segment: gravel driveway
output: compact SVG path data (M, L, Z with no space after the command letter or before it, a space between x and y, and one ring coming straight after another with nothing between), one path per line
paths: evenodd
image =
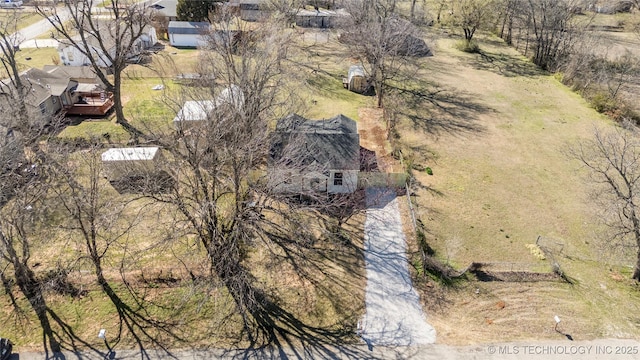
M406 254L406 241L404 235L396 196L394 189L366 189L367 212L364 230L365 234L365 258L367 278L366 293L366 314L360 325L360 334L369 345L402 346L428 344L435 343L435 329L427 323L419 301L419 297L412 285Z

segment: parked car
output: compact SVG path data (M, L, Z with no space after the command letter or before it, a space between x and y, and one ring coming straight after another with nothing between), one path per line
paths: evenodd
M0 338L0 360L7 360L11 357L13 344L10 340L4 338Z
M17 8L22 7L24 1L20 0L15 1L11 0L3 0L5 1L0 1L0 8Z

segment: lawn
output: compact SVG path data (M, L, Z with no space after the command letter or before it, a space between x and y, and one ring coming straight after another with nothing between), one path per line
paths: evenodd
M602 232L590 206L588 187L577 163L562 155L567 147L589 137L594 126L611 127L611 123L589 107L587 103L556 80L552 75L541 73L514 50L492 37L478 39L486 56L462 53L455 49L455 39L445 37L438 40L435 47L435 56L420 63L417 79L422 79L428 88L441 90L435 98L441 107L428 106L422 109L424 115L405 119L400 128L402 148L418 163L432 168L433 177L421 171L415 173L417 216L424 225L428 242L441 260L461 269L473 262L495 262L516 268L542 265L526 246L535 243L540 234L549 243L561 243L562 253L555 254L565 273L576 281L575 285L552 283L469 283L444 290L442 301L434 301L434 289L423 288L430 319L437 328L439 342L457 344L524 339L558 338L552 327L554 313L563 318L563 329L577 339L590 339L598 337L638 337L640 333L635 315L640 309L640 295L627 279L629 272L628 263L605 262L595 244L602 243Z
M157 133L165 133L171 130L171 123L178 109L178 104L172 101L172 95L179 91L179 85L174 84L171 80L166 80L159 78L125 78L122 88L125 116L134 126ZM86 121L67 127L58 135L64 138L80 138L84 137L108 139L113 142L125 143L130 137L123 128L115 122L115 115L112 111L105 119ZM162 90L152 90L155 85L164 85Z
M56 64L54 63L59 62L59 56L57 50L54 48L25 48L27 49L22 49L16 53L17 62L21 68L25 70L29 68L36 68L41 69L45 65Z
M35 23L43 19L40 15L32 11L27 11L4 9L0 9L0 23L4 24L8 21L12 21L14 19L14 15L18 17L17 26L17 30L19 30Z
M217 281L203 281L199 278L208 271L207 256L201 244L189 235L184 235L183 223L176 214L177 209L162 203L155 203L136 195L118 194L99 173L100 200L108 205L100 212L100 224L109 224L104 228L98 227L100 248L126 228L126 233L113 242L107 255L103 260L104 273L119 295L134 305L133 299L123 284L123 278L146 302L144 313L173 324L171 330L187 342L182 342L163 335L163 344L169 348L249 346L241 337L242 327L233 303L226 291ZM292 325L300 331L335 330L349 338L364 310L364 262L362 251L363 214L357 214L344 224L339 238L328 236L327 225L336 221L315 212L297 212L298 216L306 217L307 228L313 230L318 239L306 238L304 246L299 247L287 242L286 251L274 242L257 240L248 244L247 263L258 287L266 290L269 298L297 320ZM95 336L101 327L113 338L118 330L118 315L108 298L99 290L92 275L94 270L90 262L78 259L86 250L79 231L68 231L73 224L63 211L52 206L51 215L32 238L30 259L38 276L42 276L59 265L72 267L67 279L85 294L76 297L47 290L47 301L50 311L68 324L68 329L89 345L103 346ZM0 293L0 311L6 320L1 330L2 336L12 338L19 351L40 350L42 335L28 304L14 286L14 292L25 311L23 319L11 311L9 300L4 292ZM82 150L71 155L67 162L76 165L74 180L86 185L88 150ZM135 348L135 342L125 333L124 339L117 344L118 349ZM113 215L125 202L127 206L121 217ZM267 214L269 221L279 222L277 215ZM53 324L55 331L62 331L58 323ZM99 157L102 150L97 150L95 156Z
M436 327L439 343L458 344L537 339L566 339L554 330L553 315L562 317L562 330L578 340L598 338L639 338L640 291L629 281L629 262L606 259L596 246L603 241L602 230L589 204L590 187L584 182L585 173L563 154L567 147L591 136L594 126L611 127L611 122L591 109L585 101L495 37L477 35L484 55L460 53L455 47L456 37L442 37L432 44L435 57L416 60L411 82L396 85L421 92L422 98L404 98L406 106L399 127L398 146L407 160L432 169L433 175L415 170L414 190L417 216L438 259L462 270L472 262L495 262L507 267L537 269L548 268L548 262L538 259L528 247L541 236L556 249L556 260L574 283L546 282L516 283L466 281L449 287L415 278L430 322ZM283 301L297 318L320 327L340 323L348 330L362 313L364 280L361 253L362 216L356 216L349 225L353 246L322 242L320 251L307 256L304 262L316 271L311 279L296 278L294 266L273 260L287 255L261 245L252 250L253 275ZM297 72L289 84L302 104L300 113L310 118L327 118L342 113L358 120L358 109L372 106L375 99L343 90L341 80L350 65L356 62L332 32L308 31L297 35L288 65ZM154 58L151 67L129 66L123 86L125 113L132 123L160 131L170 131L171 120L181 104L180 87L171 81L176 74L193 72L198 60L197 51L166 48ZM217 316L230 310L227 293L200 294L206 302L189 302L179 320L194 324L186 335L196 343L225 342L222 335L239 330ZM104 299L92 289L93 300L65 309L66 298L55 299L53 306L69 316L69 311L78 313L77 333L95 332L96 323L108 323L113 329L115 320ZM109 136L112 141L124 142L128 137L112 118L68 127L59 135L64 137ZM186 286L172 289L149 290L151 297L177 306L197 289ZM194 262L203 252L185 237L180 244L154 250L165 255L173 251ZM164 269L150 251L141 263L159 272ZM37 347L37 333L21 340L19 346ZM152 226L147 224L131 234L137 243ZM93 323L84 318L87 307L95 307ZM11 326L8 334L20 335L19 326ZM216 333L220 337L205 339L202 334ZM151 90L161 83L163 90Z
M188 264L198 271L206 271L206 255L199 243L189 236L182 236L169 241L164 239L181 231L171 220L176 210L166 205L154 207L132 196L116 194L105 179L100 179L105 198L112 202L129 201L128 218L143 217L114 247L105 261L105 275L116 285L118 293L129 299L122 282L120 266L124 266L128 283L142 292L145 298L163 306L153 307L148 310L161 319L167 319L176 322L174 329L188 341L188 345L167 339L166 344L171 347L200 346L242 346L248 344L238 341L242 326L230 297L225 290L210 284L194 283L183 267ZM364 310L364 261L362 253L363 214L357 214L343 225L343 237L336 239L325 237L305 246L303 253L293 254L268 244L256 242L248 253L252 275L277 303L300 322L293 325L303 327L294 331L335 330L348 340ZM155 59L156 69L135 65L127 68L123 85L124 112L133 125L159 132L172 132L171 122L181 104L182 87L172 81L174 74L193 71L189 64L197 63L197 50L168 49ZM69 329L92 345L103 346L95 336L100 328L107 328L107 334L116 334L118 325L116 312L106 297L100 292L90 276L92 267L82 262L69 277L88 292L81 298L49 294L48 301L52 311L71 324ZM299 94L315 106L303 113L316 118L329 117L341 112L357 119L357 108L372 100L343 90L337 70L335 75L315 74L313 78L296 84L300 90ZM47 243L33 249L32 261L41 264L37 271L44 271L52 267L56 261L67 263L80 251L84 250L77 234L69 236L64 225L46 233ZM66 127L58 136L65 138L98 138L115 144L125 144L129 137L112 115L104 119L83 121L77 125ZM38 350L41 346L41 335L29 310L26 315L32 326L23 327L22 322L12 321L2 328L3 335L14 339L19 350ZM305 213L309 227L325 235L323 227L334 220L316 213ZM13 320L5 293L0 295L4 304L0 311ZM132 339L128 336L119 344L120 348L135 347ZM79 152L72 161L80 161L85 152ZM304 276L299 276L298 266L304 266ZM135 256L123 256L125 248ZM155 85L163 85L163 90L152 90ZM160 68L176 70L156 71Z

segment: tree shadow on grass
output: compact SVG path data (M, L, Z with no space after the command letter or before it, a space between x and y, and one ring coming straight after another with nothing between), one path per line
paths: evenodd
M57 336L57 341L63 349L75 352L81 349L89 349L97 353L101 351L91 344L84 340L75 333L72 326L70 325L49 307L46 311L56 325L57 324L61 330L63 336ZM45 344L45 359L66 359L66 356L60 352L55 352L49 353Z
M357 239L361 238L360 224L353 220L348 227L344 222L363 210L363 199L360 193L350 198L338 196L325 202L306 199L299 201L288 199L289 206L293 208L305 208L308 215L300 218L291 215L284 221L264 221L261 228L264 242L271 244L269 268L292 268L291 272L282 275L298 279L288 279L294 283L311 284L300 287L298 291L304 291L310 294L299 294L299 299L293 298L286 299L287 304L271 289L261 289L256 281L252 282L253 293L259 294L261 306L251 313L255 325L254 334L248 336L250 344L247 348L232 350L228 354L238 357L247 358L275 357L280 358L359 358L370 357L370 353L362 346L360 338L356 334L358 319L364 308L364 284L366 280L362 245ZM307 295L311 298L327 299L326 310L335 318L321 325L308 323L296 316L295 311L315 311L311 309L305 309L305 305L291 303L307 299ZM337 213L332 211L338 204L344 211ZM355 302L348 304L343 302L353 297Z
M534 64L519 56L495 52L490 52L481 50L476 57L469 61L469 63L474 69L489 71L507 77L531 77L543 75L546 73Z
M149 359L146 349L145 340L149 341L153 346L162 351L169 357L173 357L168 349L164 345L160 335L166 337L167 335L174 340L183 341L174 331L176 324L169 322L165 322L153 319L148 312L150 310L139 299L135 302L140 307L133 307L126 303L122 302L116 305L117 311L121 316L120 321L119 330L110 343L113 348L120 342L123 328L127 328L139 347L141 358L145 358ZM59 329L59 334L57 330L52 334L62 349L78 354L82 350L89 350L101 356L107 356L113 352L110 348L106 349L101 347L97 347L93 344L85 340L74 332L73 327L56 313L53 309L47 307L47 313ZM45 343L45 359L66 359L65 353L60 352L50 352ZM156 332L158 336L154 335Z
M415 80L411 87L396 86L391 88L393 95L400 103L397 109L399 115L403 118L408 120L413 129L427 134L438 135L444 133L454 134L459 133L480 133L486 128L478 122L478 115L493 112L491 108L477 102L470 95L423 80Z

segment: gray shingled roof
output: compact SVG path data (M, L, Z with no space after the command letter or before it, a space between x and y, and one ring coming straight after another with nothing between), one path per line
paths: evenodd
M176 21L170 21L168 27L169 33L174 34L192 34L196 35L203 34L208 32L210 28L210 24L207 22L198 22Z
M92 78L98 80L98 78L93 67L89 66L66 66L48 65L43 66L43 71L56 76L65 76L71 79L88 79Z
M272 163L281 163L288 166L299 167L321 167L327 170L359 170L359 164L360 148L356 122L342 114L327 120L309 120L296 114L292 114L278 121L271 146L270 159Z
M33 106L37 106L51 96L51 95L58 96L68 87L70 80L68 76L52 74L38 69L30 69L21 73L20 77L24 85L29 87L29 92L25 99L25 102ZM0 82L0 92L7 92L10 85L10 79L5 79Z

